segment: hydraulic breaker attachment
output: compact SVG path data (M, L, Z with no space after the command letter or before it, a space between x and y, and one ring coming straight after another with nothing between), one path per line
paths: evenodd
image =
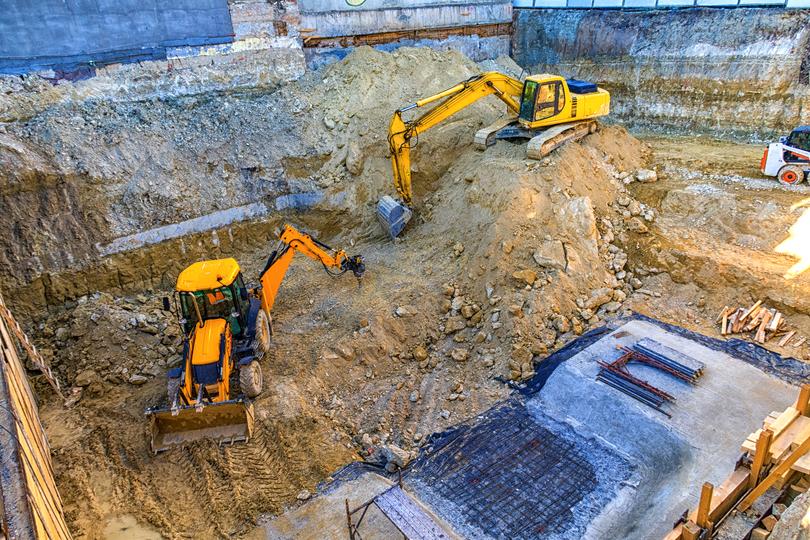
M402 203L396 200L390 196L386 195L379 200L377 207L377 217L383 227L388 233L391 238L396 238L402 231L413 215L412 210Z
M242 398L223 402L206 404L202 407L190 406L182 406L171 408L159 408L147 409L146 414L150 419L151 447L155 454L175 446L179 446L189 442L204 439L212 439L224 443L247 441L252 434L254 422L253 404Z

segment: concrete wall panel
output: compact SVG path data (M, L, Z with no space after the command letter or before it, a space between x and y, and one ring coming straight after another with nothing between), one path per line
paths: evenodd
M0 19L0 72L24 72L33 69L74 66L91 62L104 63L135 59L164 57L166 46L221 43L231 41L233 33L227 0L175 0L168 2L156 0L5 0L3 15Z

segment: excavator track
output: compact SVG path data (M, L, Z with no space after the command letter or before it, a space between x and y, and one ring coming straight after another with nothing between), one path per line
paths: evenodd
M475 148L482 151L495 144L499 131L512 125L517 123L517 116L507 116L509 117L499 119L488 126L481 129L475 133L474 142Z
M541 159L564 144L581 139L585 136L596 131L598 124L595 120L576 122L551 127L534 136L527 145L527 157L531 159Z

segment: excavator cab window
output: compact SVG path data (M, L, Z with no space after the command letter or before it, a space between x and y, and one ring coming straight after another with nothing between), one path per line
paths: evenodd
M529 80L524 83L523 93L521 99L519 117L524 120L531 122L545 120L554 116L561 112L565 103L565 97L563 88L559 81L552 81L544 83Z
M186 320L185 329L187 333L198 323L197 312L194 307L195 300L203 321L210 319L221 318L231 321L235 306L234 295L231 287L220 287L220 288L202 291L180 293L182 317Z
M560 112L564 103L564 95L559 80L551 82L540 84L536 95L536 102L533 121L545 120L554 116Z
M519 115L520 118L530 122L533 121L534 111L534 107L538 84L534 81L527 80L524 84L523 91L521 99Z

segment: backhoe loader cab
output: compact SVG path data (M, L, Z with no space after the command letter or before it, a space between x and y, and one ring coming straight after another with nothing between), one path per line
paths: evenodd
M181 322L186 336L190 333L199 318L203 320L222 318L227 320L235 337L241 338L249 331L250 297L238 264L234 258L218 260L197 262L186 269L178 276L177 289L181 314Z

